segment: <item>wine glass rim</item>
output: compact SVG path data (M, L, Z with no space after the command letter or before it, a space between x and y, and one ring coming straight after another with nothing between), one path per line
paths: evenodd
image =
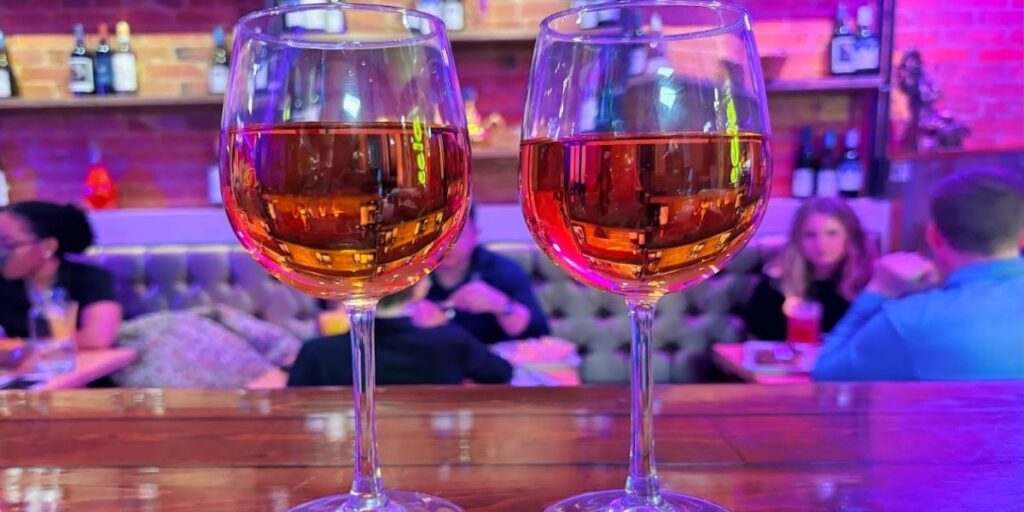
M576 7L554 13L541 20L541 36L564 41L593 44L615 44L691 40L715 36L731 32L742 26L749 30L749 11L742 6L728 2L697 0L610 0L610 1ZM716 27L679 33L654 35L647 34L625 37L617 35L596 34L592 35L577 33L573 34L561 32L553 28L552 24L558 20L571 16L576 16L586 12L595 12L624 7L690 7L701 8L713 11L729 11L737 15L735 19Z
M340 2L342 3L299 4L273 7L251 12L239 19L235 26L236 39L238 33L244 33L247 38L298 48L329 50L378 49L415 45L437 39L446 39L444 22L434 15L418 10L385 5ZM283 37L272 35L250 27L250 24L257 20L270 17L280 17L297 12L324 10L380 12L418 18L429 22L435 28L432 32L425 34L415 34L390 40L384 40L368 42L354 41L343 41L327 42L291 37Z

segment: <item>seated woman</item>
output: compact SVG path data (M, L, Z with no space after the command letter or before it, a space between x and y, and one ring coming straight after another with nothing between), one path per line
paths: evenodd
M848 308L852 299L863 289L871 277L875 254L854 211L840 198L813 198L805 201L795 215L788 240L778 259L767 266L749 301L741 312L750 339L784 340L787 334L784 304L799 301L813 301L822 304L821 332L830 332Z
M467 380L483 383L506 383L512 379L513 369L508 362L489 351L487 347L462 328L451 322L427 328L416 327L411 320L411 305L423 299L429 288L429 281L424 279L412 287L383 299L379 303L375 324L376 368L376 382L381 385L412 384L460 384ZM305 343L291 368L288 381L288 386L305 386L352 385L352 361L351 342L348 334L315 339Z
M62 288L79 306L78 332L76 342L80 349L109 348L114 342L122 316L121 305L115 300L111 275L104 270L93 266L68 260L65 256L84 252L94 241L93 231L84 212L73 205L60 205L38 201L27 201L13 204L0 212L0 324L7 337L24 338L29 336L28 313L31 307L30 293Z

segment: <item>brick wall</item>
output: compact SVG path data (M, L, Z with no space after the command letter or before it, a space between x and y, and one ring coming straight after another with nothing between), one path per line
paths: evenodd
M215 107L114 110L0 112L0 153L18 198L37 196L57 200L78 200L87 163L88 145L93 140L104 150L104 160L120 184L123 206L181 206L205 204L205 171L212 161L219 116ZM92 30L100 21L130 20L140 68L140 96L204 95L211 42L209 31L219 23L229 27L241 14L263 5L262 0L0 0L0 26L8 35L16 71L25 97L50 98L67 95L67 52L71 45L70 26L80 21ZM1024 67L1020 0L978 0L970 7L940 9L922 0L900 0L897 22L897 47L919 46L948 96L944 104L967 120L977 132L970 140L971 148L1024 145ZM761 53L788 55L780 79L821 77L827 72L824 51L831 29L835 0L808 0L797 4L784 0L746 0L753 15ZM479 90L481 112L500 112L513 124L521 119L531 52L529 43L476 43L455 45L461 83ZM787 195L796 131L805 124L838 129L864 125L870 107L863 96L825 93L771 97L770 104L774 127L776 160L775 193ZM567 0L490 0L487 14L477 13L473 1L468 9L469 27L483 30L533 28L541 17L566 5ZM478 162L478 198L503 202L514 198L514 161ZM896 97L894 117L904 120L903 99Z

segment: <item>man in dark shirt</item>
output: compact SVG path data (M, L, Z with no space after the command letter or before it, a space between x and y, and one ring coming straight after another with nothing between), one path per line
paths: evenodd
M414 305L412 314L414 323L423 326L441 325L449 319L472 334L483 343L492 344L500 341L536 337L548 334L549 330L543 310L532 289L531 280L517 263L478 245L478 229L474 213L471 209L470 219L455 246L430 277L432 285L425 301Z
M460 384L467 380L483 383L508 383L514 370L508 362L491 352L470 334L456 325L448 323L428 328L416 327L408 316L410 304L423 298L429 285L425 280L412 287L380 301L375 323L376 379L378 385L423 384ZM314 339L304 344L289 373L288 386L301 386L352 385L352 352L349 334Z

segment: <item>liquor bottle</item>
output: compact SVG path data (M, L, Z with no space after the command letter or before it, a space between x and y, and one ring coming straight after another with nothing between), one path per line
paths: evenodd
M10 203L10 186L3 168L4 167L2 159L0 159L0 207L7 207Z
M208 85L210 94L223 94L226 92L229 73L229 55L226 47L224 30L222 26L217 26L213 33L214 46L212 62L208 71Z
M580 29L586 30L596 28L598 24L598 20L597 13L593 11L583 13L579 18L578 16L578 24ZM593 3L589 0L572 0L571 5L573 8L586 6L588 4Z
M837 153L838 137L834 130L826 130L823 136L823 142L820 168L817 174L816 183L816 194L820 197L835 197L839 196L838 172L838 157Z
M285 14L284 21L285 27L289 29L305 29L306 11L292 11ZM279 4L284 7L301 4L301 0L281 0Z
M801 141L794 170L792 176L792 188L791 193L794 198L807 198L813 196L816 179L816 173L819 164L819 160L813 146L813 133L811 127L804 127L801 131Z
M114 86L114 90L119 93L134 93L138 91L138 87L136 58L130 47L130 29L127 21L119 21L116 25L116 31L118 46L118 50L113 56Z
M306 30L315 31L324 31L326 26L326 10L311 10L305 12L303 26ZM301 0L299 4L306 5L312 5L325 3L324 0Z
M8 53L4 33L0 30L0 98L10 98L18 95L17 86L13 70Z
M845 4L838 4L834 31L830 43L830 72L834 75L848 75L856 72L856 39L849 27L847 21L847 10Z
M82 24L75 24L74 29L75 42L69 59L70 75L69 89L72 93L78 95L87 94L91 94L95 92L94 70L94 61L92 56L85 47L84 36L84 28Z
M846 132L844 144L845 148L842 159L838 165L839 183L840 194L844 197L850 198L857 197L860 193L863 183L863 168L859 156L858 149L860 142L860 134L858 129L853 128Z
M442 18L448 31L461 31L465 29L465 9L461 0L444 0L442 8Z
M113 72L112 54L110 46L108 42L109 34L107 23L100 23L97 29L99 41L95 54L95 64L94 68L95 74L95 93L99 95L112 93L114 77Z
M871 28L874 21L874 12L872 6L864 5L857 9L857 31L855 43L855 56L857 72L865 74L877 74L880 69L880 54L881 48L879 39Z
M93 145L90 148L90 165L86 175L84 186L84 203L87 208L95 210L116 208L118 200L117 187L107 168L102 162L102 155L97 146Z

